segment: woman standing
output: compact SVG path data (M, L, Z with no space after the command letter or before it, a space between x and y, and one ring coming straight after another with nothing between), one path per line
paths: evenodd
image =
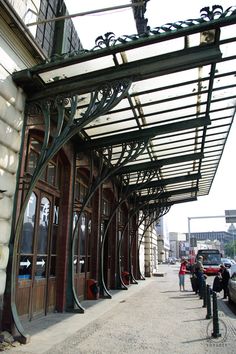
M185 280L186 268L187 262L184 258L183 260L182 258L180 267L179 272L179 284L180 290L181 292L181 287L184 292L185 290Z

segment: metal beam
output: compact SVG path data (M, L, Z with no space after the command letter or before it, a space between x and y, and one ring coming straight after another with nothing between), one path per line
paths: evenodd
M139 197L138 200L138 201L144 203L142 202L148 201L160 199L161 200L164 198L168 198L172 196L172 195L176 195L190 193L195 193L200 189L197 187L191 187L189 188L185 188L177 190L170 191L166 192L153 194Z
M126 166L120 168L116 175L120 175L125 174L137 172L139 171L156 170L162 167L163 166L191 161L195 161L204 157L204 153L193 153L195 154L190 154L178 156L170 158L160 159L156 161L147 162L147 163L134 164Z
M221 59L222 55L218 46L214 45L201 46L193 47L170 53L133 61L128 63L124 63L116 67L112 66L99 70L92 71L88 73L78 75L49 83L44 83L40 76L34 74L29 70L13 73L12 77L16 84L24 88L28 95L28 99L30 102L67 93L74 94L81 94L94 91L97 87L105 82L118 81L128 78L134 82L189 69L217 62ZM63 59L59 68L64 68ZM32 89L35 80L35 88L38 92ZM27 84L30 86L27 91ZM107 56L111 55L108 51ZM122 45L119 50L122 51ZM89 56L87 59L89 65ZM63 74L66 75L66 69Z
M207 126L211 124L210 117L205 117L203 118L196 118L174 123L159 125L161 126L149 128L141 130L130 131L126 133L108 136L106 137L95 139L84 142L80 142L77 146L77 152L82 152L98 148L111 146L129 142L144 140L152 138L156 136L176 132L191 129L203 126Z
M172 205L177 204L189 202L196 201L197 199L196 197L193 197L189 198L181 199L177 201L168 201L164 203L162 202L158 203L154 203L154 204L150 206L150 204L140 209L140 210L145 209L149 209L149 210L153 209L157 209L163 207L174 206Z
M39 15L33 11L29 9L29 11L37 15L39 19L36 21L25 25L28 27L32 26L46 23L59 21L67 19L75 18L76 17L80 17L88 15L95 14L103 12L111 11L133 7L144 6L144 4L143 0L141 1L136 3L120 5L109 7L98 9L82 12L69 15L55 17L48 19L40 19Z
M159 180L152 181L145 183L143 183L131 185L128 187L127 187L129 192L136 191L138 191L142 189L152 188L165 186L171 184L180 183L197 180L201 178L201 174L199 173L193 173L195 174L191 174L182 176L175 177Z

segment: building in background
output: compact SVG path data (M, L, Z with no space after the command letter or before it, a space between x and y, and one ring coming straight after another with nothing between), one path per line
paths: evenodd
M167 225L165 222L164 218L161 218L155 226L155 230L158 236L157 240L158 250L158 262L161 263L167 261L168 258L172 255L170 251L170 243L168 229Z
M170 252L171 256L180 259L183 254L183 243L187 242L186 241L186 236L184 233L174 232L169 232L170 248Z
M233 239L233 233L228 231L208 231L206 232L191 232L190 235L190 239L193 243L197 241L211 240L212 241L217 240L224 244L225 244L232 241ZM189 235L190 234L186 233L186 237L189 237Z

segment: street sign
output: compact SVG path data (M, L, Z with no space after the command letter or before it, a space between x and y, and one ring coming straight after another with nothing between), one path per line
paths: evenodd
M236 223L236 210L225 210L225 217L226 223Z

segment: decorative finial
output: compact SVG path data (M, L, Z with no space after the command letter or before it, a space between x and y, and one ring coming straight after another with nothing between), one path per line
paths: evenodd
M209 20L213 20L222 15L223 11L223 7L219 5L213 5L212 8L212 10L210 10L210 7L205 7L200 10L201 16L201 17L205 19L208 18Z

